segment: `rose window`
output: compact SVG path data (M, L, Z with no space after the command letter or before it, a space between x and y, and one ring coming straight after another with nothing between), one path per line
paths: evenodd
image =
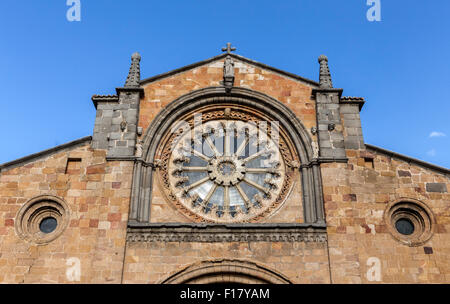
M243 221L255 216L267 210L278 196L283 185L285 166L279 150L278 143L268 136L267 131L250 124L239 121L217 120L202 124L191 132L185 132L175 141L172 156L169 162L169 169L170 183L175 196L184 206L207 220L222 222L230 222Z
M240 222L257 222L262 218L275 213L285 200L293 185L292 172L292 164L298 162L293 156L291 145L284 131L279 129L278 124L274 124L266 117L257 115L258 113L236 109L217 107L202 111L201 123L194 123L194 113L181 120L184 122L173 127L170 133L165 135L156 157L164 193L178 211L197 222L235 223Z

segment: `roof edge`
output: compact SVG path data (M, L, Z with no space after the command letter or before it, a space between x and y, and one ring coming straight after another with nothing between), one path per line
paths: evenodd
M393 157L406 161L409 163L413 163L420 166L436 171L443 173L446 175L450 175L450 169L439 166L414 158L398 153L388 150L375 146L369 144L365 144L365 146L371 150Z
M5 171L28 163L34 161L38 160L38 159L61 151L81 145L92 140L92 136L88 136L81 138L49 149L48 149L26 156L6 163L0 164L0 173Z
M92 96L91 99L95 107L96 110L99 102L119 102L119 96L117 95L98 95L96 94Z
M359 108L360 113L366 101L363 97L356 97L342 96L339 103L342 104L358 105L359 107Z
M265 69L270 70L277 73L294 79L308 84L319 88L319 83L310 79L305 78L301 76L270 66L250 59L243 56L231 53L231 54L224 53L192 64L188 65L160 74L141 80L140 83L141 86L170 76L187 71L194 68L201 66L220 59L230 56L234 58L248 63L259 67Z

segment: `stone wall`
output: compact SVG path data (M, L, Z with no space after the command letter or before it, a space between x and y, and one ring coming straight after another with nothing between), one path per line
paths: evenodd
M89 142L82 146L55 153L15 168L1 172L0 177L0 283L69 283L66 272L74 258L79 259L81 268L80 283L120 283L122 271L131 182L132 162L105 162L106 150L92 150ZM47 244L38 245L22 240L15 231L15 222L18 211L28 200L40 195L52 195L61 199L68 205L70 217L68 226L58 238Z
M450 193L446 193L426 191L433 184L445 184L448 190L450 186L450 180L444 174L369 150L347 150L348 164L322 164L325 207L328 228L329 246L333 283L370 283L367 279L367 273L374 264L369 258L379 258L381 269L381 283L431 283L448 282L450 278L450 236L448 232L450 228L450 215L449 211ZM385 214L389 204L402 199L412 199L420 201L430 208L435 219L432 238L423 245L411 247L401 243L390 233Z
M220 259L246 260L260 263L281 273L294 283L329 283L329 273L326 243L280 242L244 242L208 243L182 242L166 242L136 243L132 242L127 244L124 274L124 283L140 283L144 284L161 282L172 274L196 262Z

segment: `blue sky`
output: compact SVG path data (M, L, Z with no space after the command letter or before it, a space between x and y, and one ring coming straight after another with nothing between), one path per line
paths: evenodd
M65 18L68 7L65 0L1 0L0 5L0 99L3 127L0 159L2 163L92 134L95 116L95 109L90 99L93 94L114 94L116 87L123 86L129 67L131 53L138 51L142 54L141 77L145 78L217 55L226 42L232 42L238 49L236 53L252 59L318 81L318 56L325 53L328 57L335 87L344 88L344 95L365 97L367 102L361 114L365 142L450 168L450 95L447 89L450 83L450 0L419 1L397 0L381 0L381 22L369 22L366 17L368 7L365 0L226 1L207 0L199 1L81 0L81 22L70 22Z

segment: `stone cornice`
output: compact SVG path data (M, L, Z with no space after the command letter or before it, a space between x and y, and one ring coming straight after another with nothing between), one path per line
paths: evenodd
M106 157L106 160L109 161L132 161L136 163L141 163L144 167L148 167L157 168L158 166L159 165L151 162L147 162L143 159L139 157L133 156L125 156L121 157L109 156L111 157Z
M335 162L342 163L346 163L348 162L348 158L334 158L321 157L313 159L308 163L300 165L300 169L304 167L309 168L315 165L317 165L321 163L331 163ZM144 159L133 156L129 156L127 157L106 157L107 162L108 161L132 161L140 163L145 166L147 167L151 167L156 168L157 166L158 165L150 162L146 162Z
M345 101L358 102L364 102L364 98L362 97L357 97L347 96L343 96L341 99L341 101Z
M365 103L365 99L362 97L350 97L346 96L340 98L340 104L345 104L358 105L359 107L359 111L361 111Z
M340 98L341 98L343 91L343 89L337 88L320 88L318 89L313 89L312 91L312 95L315 99L317 93L338 93L339 97Z
M127 238L127 242L204 242L208 243L221 242L317 242L321 243L327 241L326 226L321 224L194 224L180 224L176 223L172 224L156 224L130 222L128 225Z
M106 159L108 161L139 161L137 160L143 161L135 156L107 156Z
M320 163L336 163L334 162L342 163L346 163L348 162L348 158L337 158L323 157L319 157L317 161Z
M140 87L120 87L116 88L117 95L120 95L121 92L136 92L140 94L140 98L142 98L144 95L144 89Z
M98 102L117 102L119 101L119 97L116 95L93 95L91 99L96 109L97 109Z

